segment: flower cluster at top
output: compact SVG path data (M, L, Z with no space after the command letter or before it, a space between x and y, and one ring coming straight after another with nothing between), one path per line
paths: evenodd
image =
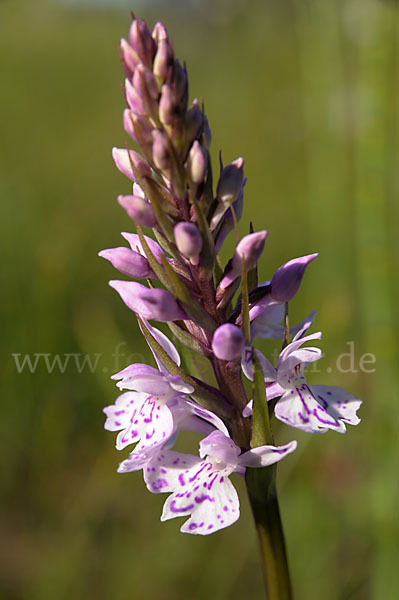
M321 358L321 350L303 344L321 337L320 333L305 335L313 320L314 312L296 327L288 328L288 302L295 296L308 265L316 258L316 254L300 257L283 264L266 283L258 284L257 263L264 249L267 231L252 232L238 240L237 223L242 216L245 181L242 157L220 167L219 175L213 174L210 157L211 130L199 100L188 102L188 79L185 67L176 59L165 27L158 22L151 33L144 22L133 17L128 40L121 39L120 52L126 76L123 122L126 132L138 146L141 154L127 148L112 150L117 168L133 182L131 194L117 198L138 232L122 234L128 245L99 252L127 279L109 282L136 317L143 334L152 351L158 367L134 363L113 377L122 393L114 404L105 408L107 430L117 432L116 449L130 448L130 455L120 464L119 473L141 470L150 492L170 492L163 509L162 521L178 516L188 517L180 531L206 535L232 524L239 516L239 500L229 477L233 473L244 475L246 468L271 466L296 449L296 440L282 446L254 444L252 402L246 395L242 374L252 381L257 371L264 380L264 400L271 414L284 423L307 432L345 431L346 423L358 424L357 410L361 402L340 388L307 384L304 372L308 364ZM214 385L182 370L179 353L168 337L148 321L162 321L182 346L207 358L214 372ZM180 453L172 449L180 429L203 434L198 456ZM256 337L285 340L275 367L252 344ZM236 251L225 266L218 253L229 233L237 235ZM152 229L152 236L143 234L143 228Z

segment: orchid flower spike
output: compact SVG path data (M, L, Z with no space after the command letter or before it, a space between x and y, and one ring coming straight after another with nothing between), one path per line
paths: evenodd
M285 305L295 298L308 265L317 257L316 253L289 260L276 270L269 280L258 285L258 265L268 233L265 229L242 237L226 264L222 244L244 214L244 159L240 157L224 167L220 154L220 175L215 177L210 150L212 135L203 102L189 99L188 70L176 57L166 27L158 22L151 33L146 23L133 17L128 36L120 42L120 54L125 75L123 127L138 149L113 148L112 153L117 169L133 183L117 200L136 227L136 233L121 233L129 246L104 249L99 253L121 273L137 281L113 280L109 282L135 317L157 365L132 364L113 376L120 395L105 410L105 429L117 432L116 446L119 451L129 450L117 469L121 474L141 470L151 493L168 492L161 519L187 517L180 531L197 534L210 534L234 523L239 517L239 498L230 477L243 474L258 530L268 530L259 536L263 555L270 555L268 580L276 581L282 597L291 598L287 564L277 565L286 559L275 551L284 545L276 493L276 463L296 449L296 441L275 447L273 430L276 418L284 424L312 433L322 433L330 429L343 433L347 424L356 425L360 420L357 414L361 401L341 388L307 384L305 373L307 366L321 358L320 348L304 345L321 337L320 333L307 335L315 314L314 310L300 323L288 326ZM188 431L200 436L199 455L181 453L174 449L180 431ZM276 366L252 344L260 337L284 342ZM183 362L169 335L173 335L187 353ZM242 376L253 380L251 401ZM164 322L164 332L153 327L150 320ZM262 547L273 535L276 545Z

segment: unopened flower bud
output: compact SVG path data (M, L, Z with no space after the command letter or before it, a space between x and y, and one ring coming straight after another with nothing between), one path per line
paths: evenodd
M243 199L244 197L242 188L238 196L237 200L233 203L232 207L227 210L224 215L222 224L217 235L215 242L215 249L218 254L224 242L228 235L234 228L234 219L232 211L234 209L236 221L238 222L242 219L243 209L244 204ZM245 186L245 179L244 184Z
M187 319L187 316L170 292L164 289L155 288L150 289L137 282L112 280L108 284L119 293L123 301L130 309L146 319L154 319L163 322Z
M153 159L154 163L157 168L161 170L165 170L170 169L171 165L171 159L170 150L169 146L168 139L165 133L159 130L155 130L152 132L153 142L152 151Z
M151 170L147 162L136 152L132 150L128 150L124 149L119 149L114 147L112 150L112 155L116 165L119 170L133 181L136 181L136 173L139 178L151 176Z
M279 267L273 276L271 283L271 295L273 299L279 302L287 302L293 298L297 292L308 264L314 260L319 255L316 253L314 254L308 255L291 260Z
M143 99L133 85L129 79L125 79L125 90L126 100L130 108L134 114L139 115L146 115L146 108L144 105Z
M155 43L159 45L160 41L167 40L169 41L169 37L167 31L167 30L164 24L160 22L157 22L154 27L153 29L152 36L155 42Z
M158 85L152 72L143 65L141 63L136 69L133 76L133 86L142 101L145 110L145 114L152 115L156 115L158 107L157 103L158 93Z
M223 168L217 185L217 199L225 205L231 205L237 198L243 184L243 169L244 161L242 158L238 158L230 164Z
M191 260L192 264L198 264L199 260L199 256L202 250L203 242L201 234L196 225L192 223L184 222L179 222L174 229L174 235L177 247L180 253Z
M146 256L146 252L144 247L138 234L134 234L126 232L122 232L122 236L129 244L132 250L137 251L144 256ZM164 251L162 249L159 244L149 237L144 235L144 239L151 252L156 260L161 264L165 255Z
M130 45L125 39L121 39L119 48L121 60L126 72L127 77L131 77L140 60L136 53Z
M169 40L165 39L161 39L158 44L158 48L154 59L153 70L154 75L161 81L164 82L168 74L169 69L173 62L173 51L170 44Z
M187 171L190 178L194 183L199 184L203 182L207 173L208 161L207 153L205 152L200 143L196 140L193 144L189 153L187 164Z
M187 111L185 115L185 123L186 139L189 141L188 148L192 141L198 138L204 125L204 116L198 101L198 99L194 99L193 103Z
M99 256L109 260L116 269L127 276L138 279L153 277L154 275L147 258L127 247L117 247L119 248L106 249L99 252Z
M130 44L142 61L148 68L152 68L152 64L155 52L155 43L145 22L140 20L134 19L130 28L129 35Z
M245 346L245 339L241 329L237 326L232 324L226 323L217 328L213 336L212 345L212 349L216 357L222 360L233 360L241 356Z
M181 64L177 58L174 64L174 72L175 87L176 93L180 107L183 113L187 109L188 91L188 80L187 73L185 69Z
M146 201L143 197L134 195L130 195L126 196L118 196L118 203L123 207L130 218L136 223L144 227L154 228L156 224L156 218L152 207L150 203Z
M125 109L123 113L123 125L125 130L132 139L137 142L137 139L134 131L133 118L134 112L129 109Z
M159 117L163 125L171 125L175 120L176 112L176 108L174 95L171 89L168 85L164 84L162 87L162 91L160 100L159 105Z
M225 275L220 283L220 288L225 289L235 281L235 279L241 275L243 260L245 261L245 266L247 272L255 267L259 258L263 251L267 235L267 231L262 231L250 234L249 234L242 238L238 244L234 253L230 271Z

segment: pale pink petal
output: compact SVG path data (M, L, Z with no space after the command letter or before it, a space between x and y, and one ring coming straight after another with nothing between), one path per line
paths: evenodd
M174 431L174 427L172 414L169 408L164 404L158 401L156 397L148 396L142 403L140 407L135 408L130 419L130 426L118 434L116 447L120 450L134 442L138 442L134 452L140 452L150 447L159 446L163 444L170 438Z
M346 392L343 388L332 386L323 386L319 385L315 386L308 386L317 400L326 410L330 415L337 419L353 425L360 423L360 419L356 413L362 403L361 400Z
M269 445L258 447L242 454L239 458L240 465L247 467L262 467L271 465L283 459L287 455L293 452L297 448L297 443L295 440L285 445L276 447Z
M263 373L265 382L274 382L277 378L277 371L266 357L259 350L255 349L255 353L256 355ZM253 381L253 371L252 348L248 346L244 350L241 361L241 366L244 373L247 378Z
M213 485L212 489L193 497L195 505L191 513L191 517L182 525L180 532L203 535L207 535L231 525L240 517L239 499L237 493L232 483L227 477L220 475ZM168 510L165 502L164 512L162 516L162 521Z
M132 392L127 392L118 397L114 405L105 407L103 410L107 417L104 428L109 431L118 431L127 428L130 423L130 419L135 405L137 408L137 404L141 405L143 398L143 394Z
M300 429L309 433L322 433L330 429L334 430L341 433L345 433L345 426L343 422L331 415L316 399L308 385L304 384L302 386L287 391L284 395L277 403L275 407L275 414L277 418L287 424Z

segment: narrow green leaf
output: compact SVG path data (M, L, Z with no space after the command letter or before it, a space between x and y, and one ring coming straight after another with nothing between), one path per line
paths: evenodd
M197 219L199 229L201 233L203 241L203 248L200 257L200 266L211 278L213 271L216 254L213 237L206 219L203 212L194 196L191 200L194 208Z
M158 225L160 226L164 233L166 238L173 239L173 225L167 213L168 213L169 206L158 189L156 184L146 177L142 177L139 182L143 190L145 195L150 201L156 217Z
M249 294L250 294L252 290L256 289L258 285L258 268L257 263L254 268L248 272L247 277L248 286L248 290ZM250 225L249 232L250 234L254 233L254 230L253 225L251 220Z
M195 338L191 334L180 327L174 322L168 322L167 324L173 334L177 339L180 343L189 348L202 355L206 355L209 354L209 350Z
M246 268L245 259L242 259L242 270L241 303L241 318L242 328L247 344L250 344L251 335L250 332L249 306L248 291L247 273Z
M147 243L140 225L136 224L136 229L143 247L146 256L149 262L152 269L159 279L163 285L169 289L170 285L163 268L156 259Z
M175 295L190 318L204 328L212 333L216 328L216 323L212 317L201 306L187 288L168 262L164 256L162 259L165 272L169 282L169 287L171 286Z
M154 233L156 238L158 242L165 252L166 252L175 258L175 259L180 260L180 257L178 253L176 248L171 244L169 240L167 240L163 234L155 230L154 229Z
M284 332L283 339L282 350L288 345L290 340L289 319L288 306L288 302L285 302L284 309Z
M265 445L274 445L274 442L270 425L269 415L267 406L266 391L263 373L256 353L254 349L252 349L253 369L254 373L253 388L252 430L251 445L252 448Z

